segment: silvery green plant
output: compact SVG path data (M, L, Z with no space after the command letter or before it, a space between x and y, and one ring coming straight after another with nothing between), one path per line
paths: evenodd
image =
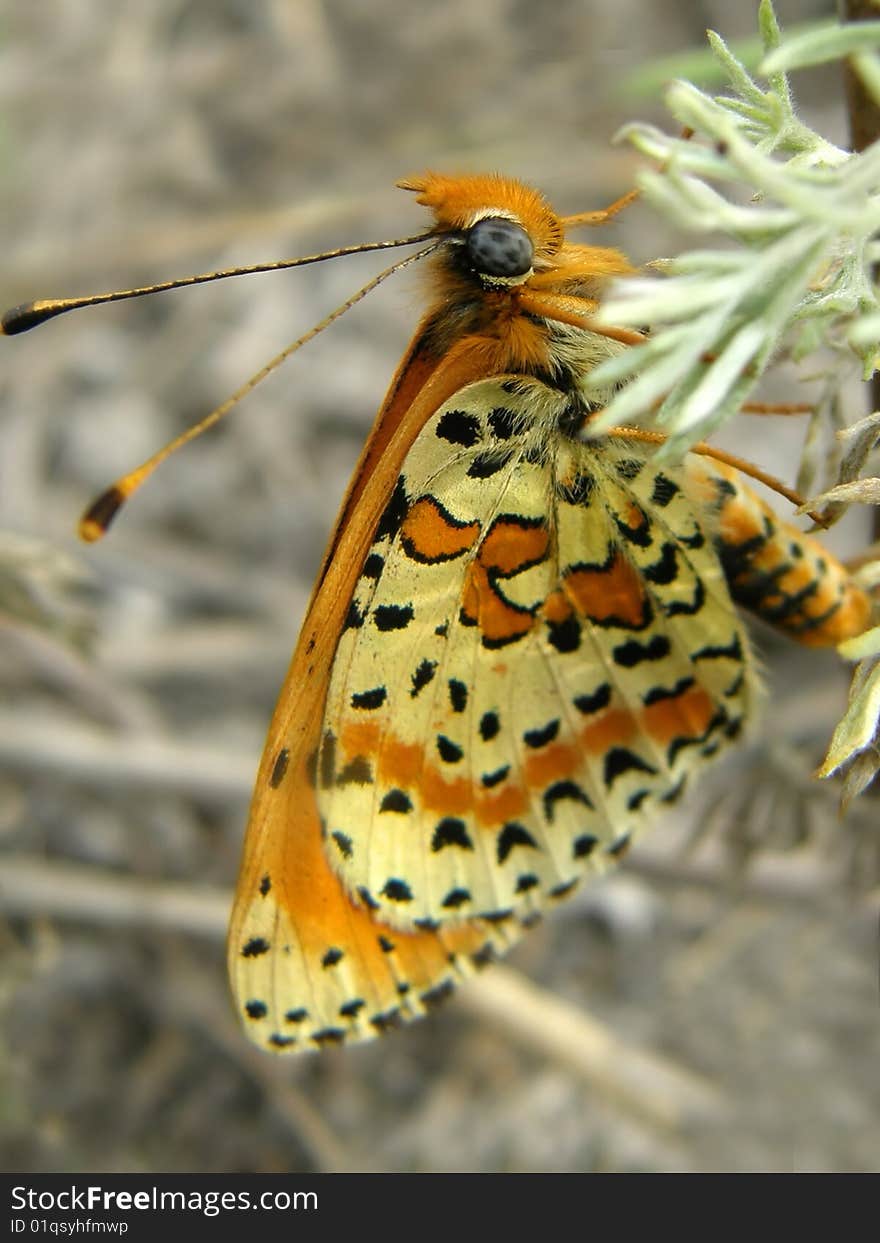
M783 40L770 0L762 0L758 15L764 55L758 71L765 85L751 75L718 35L708 33L711 49L729 81L726 95L709 95L685 80L672 84L665 98L669 111L693 139L640 123L629 124L621 134L655 165L639 178L644 198L683 230L725 240L652 265L662 277L639 276L618 282L601 310L604 323L627 327L652 326L647 340L605 361L590 377L593 387L623 386L590 430L594 434L613 426L641 423L663 431L668 438L658 454L672 460L734 416L751 396L769 363L780 357L809 361L816 376L815 350L824 350L825 413L839 411L841 379L857 366L866 381L880 366L880 306L876 268L880 258L880 142L855 155L834 145L797 118L786 71L848 55L870 94L880 102L880 21L826 27ZM844 803L861 791L880 767L880 626L841 647L842 655L858 661L848 711L837 728L820 776L845 768ZM880 480L861 474L880 436L880 412L839 431L838 472L809 503L832 521L853 501L880 504ZM799 486L814 489L815 464L806 459L799 474ZM876 565L865 567L866 586L877 584Z

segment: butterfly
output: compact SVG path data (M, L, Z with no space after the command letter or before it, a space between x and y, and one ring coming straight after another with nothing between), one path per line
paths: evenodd
M692 453L676 466L654 460L652 433L624 427L596 434L590 424L612 395L587 384L596 365L642 337L598 322L607 282L634 270L619 250L569 242L570 230L611 220L634 194L603 210L560 218L539 191L503 176L427 174L400 182L433 215L430 229L413 237L86 297L25 303L2 316L2 333L11 336L70 310L239 274L292 267L355 252L428 242L427 248L394 263L273 360L218 409L103 493L82 517L80 534L89 541L103 534L121 506L170 452L224 415L258 380L397 269L427 259L429 303L362 451L321 567L258 771L228 939L228 961L235 1003L247 1034L264 1048L282 1053L368 1039L428 1012L467 976L499 955L588 876L620 859L633 837L743 734L760 696L760 681L738 604L806 645L833 645L865 629L871 601L820 543L780 520L719 454Z
M248 1036L270 1051L289 1052L368 1039L426 1013L468 975L503 952L582 881L619 860L632 839L742 734L761 694L756 665L737 605L743 605L806 645L832 644L863 630L869 601L821 544L779 520L728 465L692 453L680 465L656 464L647 441L627 429L590 438L590 420L612 393L585 393L585 380L598 363L626 345L626 335L596 324L608 280L633 270L622 252L568 241L570 229L611 219L617 209L560 218L537 190L498 175L455 176L429 173L398 183L432 213L428 308L400 365L355 469L314 588L257 776L229 935L228 962L236 1006Z

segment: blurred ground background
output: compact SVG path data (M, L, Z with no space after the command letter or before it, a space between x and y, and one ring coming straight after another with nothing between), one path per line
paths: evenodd
M376 1045L287 1063L249 1050L229 1009L221 938L257 759L315 568L349 470L419 310L419 277L406 273L386 285L258 390L234 419L179 456L147 487L103 544L87 549L74 540L76 516L97 491L201 414L383 265L370 256L75 314L1 346L0 550L0 1167L14 1171L607 1170L876 1169L880 1150L876 904L866 892L877 806L866 801L841 829L832 791L808 780L844 700L846 677L833 656L806 654L760 632L772 695L763 732L676 817L647 838L617 876L591 888L525 941L508 964L611 1036L624 1078L642 1055L668 1059L712 1091L712 1108L639 1109L638 1096L577 1065L577 1050L542 1050L526 1030L550 1013L534 996L498 1013L466 1000ZM734 39L753 33L753 5L712 2L446 0L441 4L338 0L45 1L7 7L0 21L0 302L86 292L418 230L422 218L393 180L421 168L498 169L534 181L566 213L604 205L630 186L637 161L609 138L629 116L663 117L656 101L623 98L621 80L653 59L700 46L707 25ZM847 136L835 70L795 79L806 115L836 142ZM638 206L602 237L642 261L673 251L677 241ZM740 430L740 450L782 472L804 433L763 420ZM827 15L831 3L779 0L783 24ZM752 838L764 847L741 881L730 864ZM676 848L696 828L706 830L697 850L682 859ZM769 395L791 398L790 376Z

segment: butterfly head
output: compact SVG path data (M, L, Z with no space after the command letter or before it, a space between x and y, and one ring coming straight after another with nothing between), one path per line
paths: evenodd
M563 225L546 200L538 191L511 179L492 174L461 176L427 173L398 182L399 187L417 192L419 203L429 208L435 216L437 234L447 242L452 263L488 288L513 287L524 284L536 271L551 266L564 241Z

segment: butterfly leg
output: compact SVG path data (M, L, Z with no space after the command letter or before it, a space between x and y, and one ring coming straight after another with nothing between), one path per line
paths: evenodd
M581 226L600 226L610 221L624 209L640 197L640 190L634 189L620 197L607 207L562 218L562 223L566 229Z

